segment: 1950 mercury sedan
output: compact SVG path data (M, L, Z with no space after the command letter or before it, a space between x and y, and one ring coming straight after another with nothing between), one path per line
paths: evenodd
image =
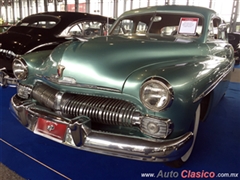
M18 119L24 126L35 133L60 143L80 149L110 155L146 161L159 162L167 162L174 166L180 166L189 158L196 138L199 121L205 119L209 112L223 96L228 86L230 73L234 64L233 48L227 41L227 27L214 11L206 8L186 6L158 6L129 11L120 16L111 28L109 36L92 38L87 40L82 39L66 42L58 46L52 51L44 51L28 54L14 60L13 65L13 72L18 79L17 94L11 98L11 108Z

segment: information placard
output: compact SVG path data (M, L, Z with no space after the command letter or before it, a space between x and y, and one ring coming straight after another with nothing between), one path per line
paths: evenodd
M198 27L199 18L188 18L182 17L184 18L181 18L178 31L178 34L190 34L195 35L196 33L197 25Z

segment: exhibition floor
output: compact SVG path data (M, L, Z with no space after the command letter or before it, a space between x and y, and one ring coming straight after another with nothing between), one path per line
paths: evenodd
M177 169L170 168L161 163L151 163L131 160L103 155L82 151L65 146L36 135L24 128L11 114L9 110L9 100L16 90L13 88L0 89L0 167L4 168L0 173L0 180L5 180L7 176L3 173L10 173L6 167L25 179L38 180L52 180L71 179L75 180L98 179L141 179L145 177L153 175L160 178L165 174L171 175L182 180L182 176L187 176L193 172L198 172L202 173L209 172L213 172L215 176L225 173L235 173L235 176L240 173L240 146L239 142L240 136L240 114L239 110L240 102L240 65L238 65L233 73L232 81L225 95L215 109L209 116L205 122L200 123L199 130L195 146L191 157L184 167ZM15 176L10 179L22 179L19 177Z

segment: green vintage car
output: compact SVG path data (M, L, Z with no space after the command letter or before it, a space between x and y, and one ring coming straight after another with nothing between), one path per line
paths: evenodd
M232 46L228 43L227 34L227 27L214 11L206 8L189 6L158 6L132 10L124 13L117 20L112 27L107 37L94 37L90 39L76 38L60 45L52 51L44 51L28 54L14 60L13 65L13 71L19 82L17 89L17 94L11 98L11 109L20 122L27 128L37 134L71 147L103 154L139 160L155 162L164 162L174 166L180 166L189 158L197 135L199 121L204 120L210 111L220 100L228 87L230 75L234 64L234 54Z

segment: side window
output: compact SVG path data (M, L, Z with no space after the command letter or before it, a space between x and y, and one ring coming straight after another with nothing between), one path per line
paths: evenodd
M148 27L146 23L139 21L136 28L136 33L139 34L146 34L148 29Z
M208 39L214 39L215 38L214 33L213 21L211 20L210 24L209 22L208 33Z
M95 21L83 21L76 23L73 25L71 25L66 28L62 31L63 32L59 35L64 37L67 36L71 36L73 35L87 37L100 36L104 34L103 29L104 31L104 26L101 22Z
M133 20L127 19L122 20L121 22L119 22L117 26L114 30L113 34L123 34L121 35L125 34L128 34L132 32L133 26L133 22L134 24Z
M101 22L93 21L86 21L82 23L83 35L88 37L101 36L103 33L103 24Z
M82 35L82 29L81 25L82 27L81 23L77 24L76 24L70 28L67 35L69 36L74 35Z
M49 21L45 20L47 21L37 21L30 23L22 23L21 26L28 26L42 28L47 28L48 29L53 27L57 24L56 23L55 21Z

